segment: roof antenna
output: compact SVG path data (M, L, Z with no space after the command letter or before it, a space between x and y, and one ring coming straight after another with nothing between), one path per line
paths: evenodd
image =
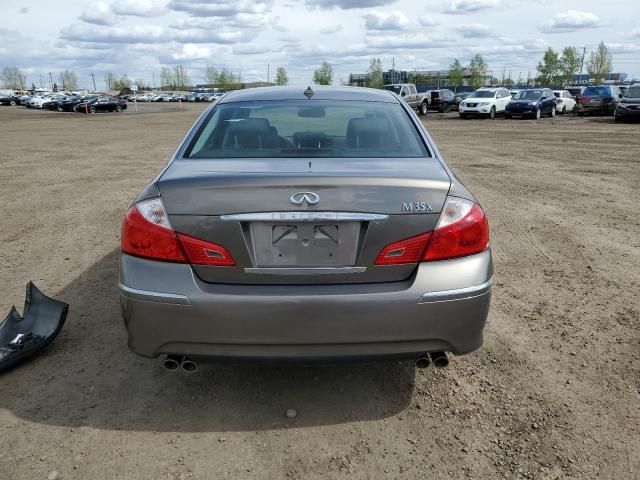
M304 94L309 100L315 93L314 91L309 85L305 91L304 90Z

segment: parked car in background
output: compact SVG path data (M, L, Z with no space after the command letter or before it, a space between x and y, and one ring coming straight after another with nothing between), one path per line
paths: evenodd
M454 99L455 104L451 108L457 111L459 110L459 104L464 100L471 94L469 93L465 92L463 93L456 93Z
M438 90L434 90L430 91L430 95L428 108L436 110L443 113L449 112L448 111L453 108L456 107L459 102L456 102L455 98L455 94L451 90L447 89L442 89Z
M522 90L516 95L506 107L505 118L511 118L515 116L528 117L532 117L538 119L543 115L547 114L553 117L556 115L557 104L557 100L553 92L547 88L534 88Z
M112 97L101 96L103 97L95 97L77 104L72 108L76 112L84 113L111 112L121 112L127 108L127 103L123 100Z
M504 113L506 108L512 97L509 91L505 88L484 87L475 91L459 104L459 114L461 118L468 118L472 116L481 116L493 118L498 114Z
M556 98L557 102L556 109L558 114L564 114L573 112L575 108L576 104L576 100L568 90L554 90L553 92Z
M122 226L119 287L122 313L130 350L149 358L165 355L165 368L195 371L197 359L228 359L328 361L338 359L402 357L427 365L429 356L436 366L446 366L446 350L460 355L480 348L489 309L493 271L487 219L482 207L448 167L427 132L403 100L380 90L345 87L314 87L312 96L304 87L242 89L228 94L200 117L160 175L142 191L126 214Z
M570 87L565 87L566 90L570 92L572 96L576 99L581 96L584 91L586 87L582 86L568 86Z
M598 114L613 115L620 100L623 96L618 86L612 85L600 85L598 86L590 86L585 89L581 96L576 99L577 103L576 110L578 115L591 114Z
M79 95L71 95L62 100L55 102L49 106L50 109L54 109L60 112L73 112L76 105L84 101L86 99Z
M17 96L11 95L0 95L0 105L9 106L14 106L18 104L19 100Z
M512 89L511 91L510 89L510 93L512 97L512 98L516 96L521 90L519 89Z
M418 93L415 85L407 83L399 83L397 84L392 84L384 85L383 89L394 92L398 95L411 107L417 111L419 115L426 115L428 111L430 101L428 92L424 93Z
M615 111L615 121L636 120L640 119L640 84L636 84L628 87L623 97L618 104Z

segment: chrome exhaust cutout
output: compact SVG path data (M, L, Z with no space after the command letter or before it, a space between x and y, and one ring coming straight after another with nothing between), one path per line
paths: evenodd
M430 363L430 360L427 354L426 356L419 357L415 362L415 367L419 369L423 369L429 367Z
M188 357L183 357L182 361L181 361L180 365L185 372L191 373L197 371L198 367L198 364L192 359Z
M167 355L163 362L163 366L169 371L173 371L177 370L181 363L181 357L173 355Z
M445 352L440 351L438 352L431 352L430 355L432 361L435 367L442 368L447 367L449 363L449 360Z

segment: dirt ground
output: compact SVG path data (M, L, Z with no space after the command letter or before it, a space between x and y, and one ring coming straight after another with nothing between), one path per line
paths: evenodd
M328 367L203 365L197 374L169 373L158 362L139 358L128 351L118 303L117 262L120 222L130 201L162 167L203 106L144 105L138 113L82 115L27 110L21 107L0 107L0 309L24 302L24 285L31 279L46 292L70 303L70 314L62 334L45 354L0 376L0 478L5 479L303 479L448 479L452 478L509 479L640 479L640 124L616 125L611 118L561 118L539 120L460 120L456 114L432 114L425 122L449 163L480 200L489 214L497 277L484 347L471 355L453 358L448 369L415 370L410 362ZM298 410L293 420L283 414L288 407Z

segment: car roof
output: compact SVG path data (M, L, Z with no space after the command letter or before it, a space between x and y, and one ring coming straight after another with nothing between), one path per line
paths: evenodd
M500 88L503 88L501 87L482 87L477 90L482 91L496 91Z
M371 101L375 102L398 103L399 101L393 93L385 90L373 89L361 87L343 87L325 86L295 87L285 86L287 87L268 87L252 88L232 91L222 97L219 103L225 103L251 101L292 100L303 100L307 99L304 92L309 88L313 91L312 99L317 100Z

